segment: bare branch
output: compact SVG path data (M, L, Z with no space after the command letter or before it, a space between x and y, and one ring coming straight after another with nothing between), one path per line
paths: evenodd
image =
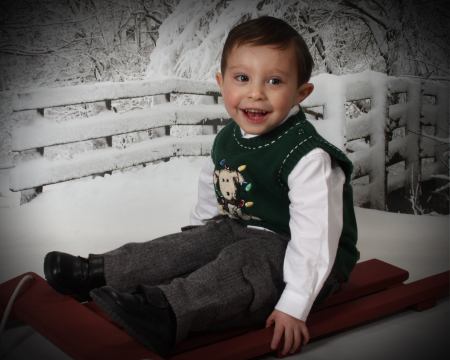
M346 0L342 1L342 4L350 8L351 9L357 10L357 12L365 17L370 19L375 22L379 25L384 29L386 30L388 28L386 24L379 18L374 14L372 14L366 10L360 7L351 1L349 0Z
M34 56L50 54L54 52L54 50L48 49L28 50L24 49L4 48L0 48L0 53L11 55L30 56Z
M387 15L385 7L379 3L379 2L375 0L371 0L371 2L375 4L385 17Z
M154 16L148 13L146 13L145 16L151 19L157 23L159 25L163 24L162 23L162 21Z
M421 133L408 129L407 132L410 132L415 134L421 136L428 138L439 143L446 144L450 144L450 138L442 138L427 134L422 131Z
M64 25L70 23L78 23L86 21L90 19L94 18L94 16L90 16L82 19L66 20L59 22L47 23L43 24L35 23L37 24L28 23L24 24L16 23L7 23L2 24L0 25L4 28L15 29L26 29L32 27L44 27L51 26Z

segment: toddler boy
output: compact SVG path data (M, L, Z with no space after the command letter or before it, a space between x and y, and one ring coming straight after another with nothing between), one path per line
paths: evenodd
M313 90L313 85L308 83L314 63L302 37L283 20L265 16L241 24L230 31L223 48L221 70L216 76L227 112L233 120L218 133L214 141L211 156L205 163L199 178L198 201L191 214L191 225L182 228L180 232L142 243L129 243L105 254L91 255L86 259L59 252L48 253L43 264L46 278L53 287L82 301L92 298L96 304L131 335L146 346L163 355L168 354L178 342L186 338L189 332L221 330L235 327L274 326L272 350L282 344L282 354L293 353L310 339L305 322L313 306L322 301L347 280L359 257L351 184L352 164L344 154L320 136L306 119L299 105Z

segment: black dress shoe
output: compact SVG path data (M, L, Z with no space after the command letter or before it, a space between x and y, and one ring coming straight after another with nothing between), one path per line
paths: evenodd
M90 300L89 291L95 288L106 285L104 274L103 257L98 255L89 255L88 259L61 252L53 251L46 255L44 261L44 272L47 282L56 290L61 293L72 296L81 302Z
M120 292L109 286L104 287L92 290L90 294L94 302L109 316L111 320L119 325L131 336L148 348L162 356L168 356L175 346L176 330L176 318L170 305L167 301L162 291L157 287L152 287L151 291L153 295L149 295L149 292L143 293L139 289L132 293Z

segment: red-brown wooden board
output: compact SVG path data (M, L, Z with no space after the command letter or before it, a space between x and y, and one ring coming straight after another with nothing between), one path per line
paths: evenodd
M308 328L312 341L328 335L354 327L414 306L423 302L427 302L432 299L448 296L450 271L446 271L408 284L402 284L385 290L312 313L307 322ZM270 345L274 329L268 328L249 332L230 339L172 356L170 360L191 360L198 359L235 360L248 359L272 352Z
M385 262L378 259L371 259L357 264L352 272L348 282L343 285L340 290L327 299L321 304L313 308L312 312L331 306L335 305L391 287L399 284L408 279L409 273L405 270ZM220 333L198 334L192 334L190 338L180 343L176 348L174 353L180 353L198 347L236 336L249 331L249 329L237 329L235 330Z
M118 359L141 359L145 358L162 359L157 355L151 352L132 339L124 332L95 311L95 307L82 305L71 298L57 293L38 275L33 274L35 280L27 284L13 307L13 317L28 324L74 359L95 359L99 358ZM434 299L448 294L448 272L430 277L408 284L401 284L408 276L408 272L392 265L376 259L372 259L357 264L348 283L337 293L311 312L307 323L312 340L340 331L344 330L409 307L425 308L431 305ZM179 344L170 358L175 360L207 358L222 359L247 359L271 352L270 343L274 328L268 329L240 329L218 334L198 334ZM0 308L4 309L9 298L22 275L0 285Z
M12 313L13 317L31 326L73 359L118 359L143 359L147 358L162 360L159 356L151 352L141 345L112 323L87 308L72 298L58 293L49 286L46 281L34 273L30 273L34 278L31 282L26 284L23 292L16 300ZM0 305L3 313L10 295L22 276L20 276L0 285Z

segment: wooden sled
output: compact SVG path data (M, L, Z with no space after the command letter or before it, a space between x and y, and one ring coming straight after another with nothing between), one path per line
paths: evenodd
M437 299L448 295L449 287L449 270L408 284L403 283L409 276L408 271L377 259L371 259L357 264L353 271L349 280L341 289L311 311L307 323L312 341L337 332L342 331L409 308L420 311L433 306ZM25 284L12 309L11 318L29 325L74 359L164 359L136 342L117 326L109 321L92 303L81 304L70 297L57 293L38 274L30 273L35 278ZM192 334L190 338L180 343L167 359L178 360L209 359L233 360L248 359L273 352L270 347L273 332L272 328L240 329L218 333L204 333ZM11 294L25 273L0 285L0 308L3 314Z

